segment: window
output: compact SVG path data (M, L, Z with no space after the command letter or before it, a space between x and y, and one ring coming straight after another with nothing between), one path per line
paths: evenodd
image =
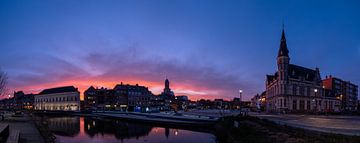
M286 103L286 99L284 99L284 107L287 107Z
M295 85L293 85L293 95L297 95L297 86Z
M305 104L304 100L300 100L300 110L304 110L305 108Z
M307 87L307 96L310 96L310 87Z
M307 101L307 110L310 110L310 101Z
M300 86L300 95L303 96L304 94L304 87L302 86Z
M293 100L293 110L297 110L297 100Z

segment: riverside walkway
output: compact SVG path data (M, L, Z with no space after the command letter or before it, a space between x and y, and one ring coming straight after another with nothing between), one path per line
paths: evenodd
M19 142L34 143L44 143L44 142L43 138L38 130L32 121L30 117L26 114L25 114L21 117L13 117L11 113L7 113L9 114L5 114L5 118L4 121L0 121L0 123L5 124L9 124L10 131L15 130L21 131L20 132L20 137Z

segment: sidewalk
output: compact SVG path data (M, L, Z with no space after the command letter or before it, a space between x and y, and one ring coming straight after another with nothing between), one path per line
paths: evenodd
M43 137L41 135L38 130L35 126L31 119L28 115L24 114L24 116L22 117L13 117L10 115L6 115L4 121L0 121L0 123L10 124L9 125L10 129L10 133L13 130L19 130L20 132L20 138L19 142L34 143L44 143Z

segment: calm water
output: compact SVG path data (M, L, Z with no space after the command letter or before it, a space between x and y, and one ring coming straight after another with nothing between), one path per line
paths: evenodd
M132 143L160 143L164 142L179 143L212 143L216 142L216 137L210 133L187 130L173 128L159 127L149 125L139 124L133 122L129 122L118 120L102 119L98 119L87 117L49 117L45 120L47 120L50 130L54 133L57 138L57 141L61 143L93 143L106 142L113 143L117 142Z

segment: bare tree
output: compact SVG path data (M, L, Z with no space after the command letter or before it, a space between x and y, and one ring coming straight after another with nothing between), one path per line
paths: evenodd
M6 94L6 90L7 78L7 74L4 72L0 70L0 95L2 96Z

